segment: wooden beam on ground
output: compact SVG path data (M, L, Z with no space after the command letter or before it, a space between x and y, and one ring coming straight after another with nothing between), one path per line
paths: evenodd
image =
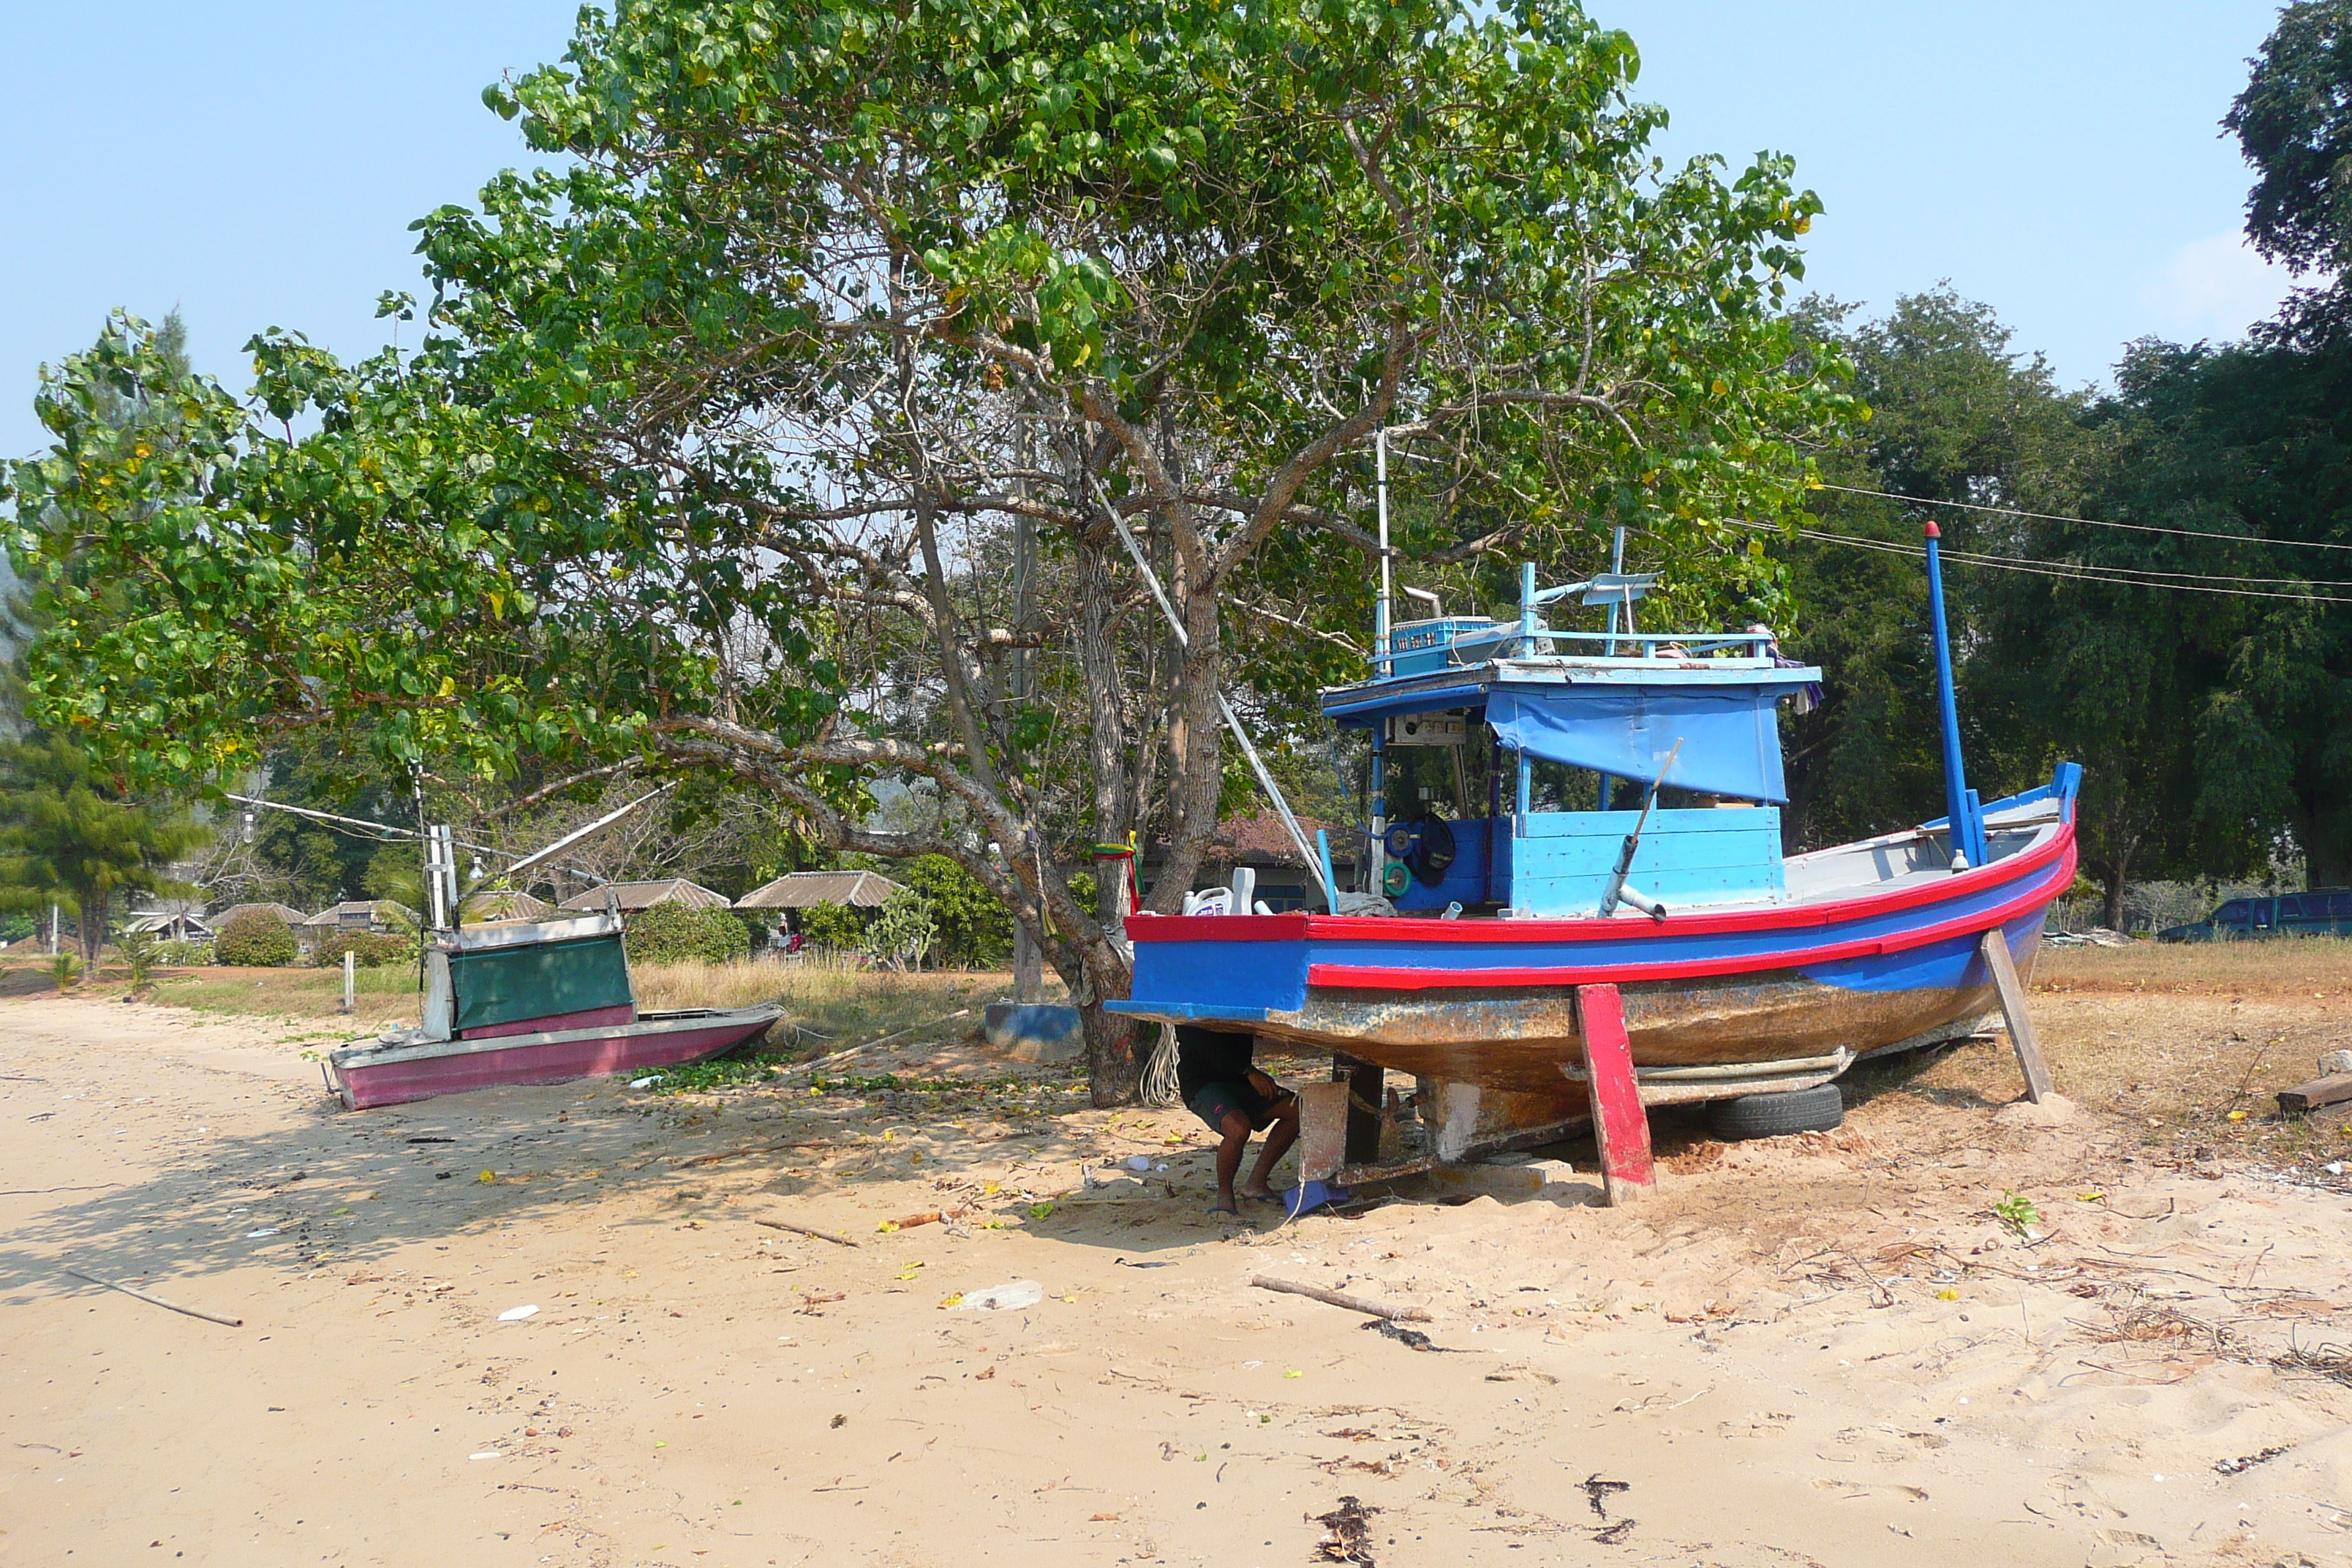
M2025 1081L2027 1099L2039 1105L2053 1092L2052 1079L2027 1011L2025 993L2004 932L1997 927L1983 935L1979 948L1992 975L2005 1019L2007 1029Z
M2304 1083L2278 1092L2276 1097L2281 1113L2304 1113L2327 1106L2352 1100L2352 1075L2335 1075Z
M1576 987L1577 1014L1582 1037L1606 1202L1618 1207L1652 1194L1655 1181L1648 1124L1634 1075L1620 993L1614 984L1591 984Z

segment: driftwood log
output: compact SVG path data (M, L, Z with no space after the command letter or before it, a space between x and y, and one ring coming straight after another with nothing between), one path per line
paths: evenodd
M242 1327L242 1319L223 1316L171 1301L121 1282L106 1279L69 1267L63 1271L70 1276L132 1297L175 1312L229 1327Z
M815 1238L848 1247L856 1247L860 1243L848 1237L786 1221L769 1218L759 1218L754 1223L764 1226Z
M1254 1277L1250 1282L1255 1288L1301 1296L1339 1308L1393 1321L1430 1321L1430 1313L1423 1308L1396 1306L1301 1283L1285 1280L1261 1274Z

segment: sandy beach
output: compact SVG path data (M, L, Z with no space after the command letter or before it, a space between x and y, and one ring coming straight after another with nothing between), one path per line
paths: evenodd
M1210 1217L1207 1134L1179 1112L1088 1110L1055 1079L964 1044L865 1065L902 1085L663 1096L613 1081L493 1091L384 1111L341 1112L287 1026L90 998L0 1001L0 1563L614 1565L1202 1563L1264 1568L1349 1559L1388 1565L2352 1563L2351 1183L2317 1162L2258 1163L2157 1137L2086 1090L2098 1045L2120 1026L2343 1039L2340 1004L2042 996L2053 1062L2084 1109L2055 1126L1969 1087L2014 1074L1998 1040L1885 1078L1836 1133L1727 1147L1662 1123L1670 1174L1646 1205L1599 1208L1590 1158L1404 1189L1339 1214ZM1364 1315L1251 1286L1260 1274L1427 1310L1427 1349L1377 1332ZM72 1276L119 1281L243 1326L191 1318ZM1992 1213L2013 1192L2040 1213L2024 1235ZM1033 1304L986 1310L985 1291L1034 1281Z

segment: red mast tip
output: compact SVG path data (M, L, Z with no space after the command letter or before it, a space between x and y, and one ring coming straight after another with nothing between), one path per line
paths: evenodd
M1930 539L1940 538L1940 532L1937 525L1933 520L1925 523L1923 531L1923 537Z

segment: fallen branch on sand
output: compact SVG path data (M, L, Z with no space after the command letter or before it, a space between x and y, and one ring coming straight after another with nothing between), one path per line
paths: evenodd
M242 1319L223 1316L171 1301L122 1283L107 1279L68 1268L63 1271L73 1277L132 1297L175 1312L230 1327L242 1327Z
M1251 1283L1254 1287L1277 1292L1298 1295L1339 1308L1393 1321L1430 1321L1430 1313L1423 1308L1393 1306L1341 1292L1261 1275L1253 1277Z
M848 1247L857 1247L860 1244L848 1237L785 1221L769 1218L759 1218L754 1223L761 1226L823 1240Z

